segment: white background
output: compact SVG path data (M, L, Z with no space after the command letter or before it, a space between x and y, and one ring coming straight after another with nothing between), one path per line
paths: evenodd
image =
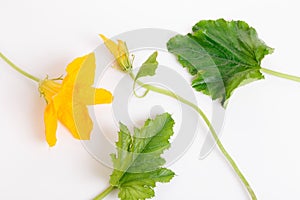
M258 0L244 1L233 0L225 1L194 1L190 0L178 1L160 0L144 1L56 0L49 1L33 0L22 1L12 0L0 0L0 51L25 70L42 78L48 74L51 78L64 74L64 67L73 59L94 50L100 42L97 34L102 33L108 36L113 36L126 31L141 28L161 28L173 30L183 34L187 33L196 22L202 19L214 19L219 18L244 20L257 29L259 36L270 46L275 48L275 53L264 60L264 67L300 76L299 56L300 34L299 23L300 15L297 1L262 1ZM46 104L37 91L37 85L14 71L2 61L0 61L0 110L1 114L0 129L0 199L30 199L61 200L65 199L82 200L90 199L107 187L111 170L101 165L86 152L79 141L74 140L64 127L60 126L57 131L58 143L54 148L48 148L44 138L43 111ZM299 121L300 105L300 84L267 76L265 80L256 82L239 89L235 92L228 105L226 119L222 134L222 141L242 169L260 199L266 200L299 199L300 160L299 155L300 125ZM200 128L199 136L184 157L170 167L177 175L170 183L157 185L155 199L206 199L210 200L229 199L249 199L246 192L233 172L217 149L204 160L198 160L200 148L204 137ZM106 199L117 199L117 192L110 194ZM104 111L110 106L103 106Z

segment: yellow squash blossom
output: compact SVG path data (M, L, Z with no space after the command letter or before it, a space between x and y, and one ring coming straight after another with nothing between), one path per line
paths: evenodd
M105 35L100 34L99 36L103 39L104 43L106 46L110 51L112 53L116 60L118 65L120 66L123 71L128 71L132 69L132 62L129 57L129 54L127 46L125 42L121 40L118 40L118 43L116 43L109 39L104 36Z
M93 124L88 112L87 105L103 104L112 102L112 94L107 90L99 88L93 88L92 86L94 82L95 69L96 65L94 52L85 56L76 59L69 64L66 69L67 74L60 84L58 79L49 79L47 78L39 83L39 91L44 97L47 103L44 115L46 139L50 147L56 145L56 137L57 121L60 121L72 134L75 138L85 140L89 139Z

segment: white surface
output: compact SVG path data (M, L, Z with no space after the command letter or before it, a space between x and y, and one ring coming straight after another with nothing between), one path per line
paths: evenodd
M111 36L134 29L149 27L169 29L182 33L190 31L192 25L202 19L220 18L244 20L257 29L260 37L269 45L276 49L274 54L266 58L263 63L264 67L288 73L300 75L299 59L300 31L298 25L300 16L297 1L230 1L157 1L106 1L60 0L46 1L30 0L26 1L8 0L0 0L0 50L22 68L40 77L48 76L53 77L64 74L65 65L74 58L90 52L100 43L97 34L102 33ZM59 199L81 200L90 199L107 187L111 171L98 163L86 152L79 141L74 140L62 126L57 129L58 143L54 148L49 149L44 139L43 116L44 100L39 97L36 85L9 68L4 62L0 60L0 88L1 92L0 103L1 118L0 123L0 199ZM266 76L266 80L253 83L236 91L231 100L227 110L226 122L223 130L222 141L234 157L256 192L259 199L299 199L300 160L299 156L300 148L298 144L300 137L299 113L300 89L299 84ZM235 175L216 149L206 160L198 160L199 152L204 136L200 134L193 145L182 159L170 167L178 174L170 184L160 184L156 189L156 199L249 199ZM107 199L117 199L116 193L112 193Z

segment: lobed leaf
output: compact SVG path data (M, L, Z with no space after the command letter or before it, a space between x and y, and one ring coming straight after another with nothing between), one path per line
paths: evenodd
M118 147L117 154L113 154L112 158L114 169L110 179L110 184L120 190L119 197L123 200L143 200L147 198L151 198L154 196L154 192L153 188L155 187L157 182L168 182L176 175L171 170L161 167L165 164L165 160L160 156L164 151L170 147L169 139L173 134L173 129L174 121L168 113L166 113L157 116L154 120L148 119L141 129L135 128L132 136L127 127L120 123L119 139L116 145Z
M272 53L273 49L267 46L263 41L258 38L256 30L243 21L226 21L222 18L217 20L202 20L192 27L193 33L184 36L178 35L170 39L167 44L168 50L177 56L179 61L183 67L186 67L191 75L195 76L192 85L196 90L211 96L213 100L220 99L223 106L225 105L235 89L250 82L264 78L260 71L261 67L261 60L267 55Z

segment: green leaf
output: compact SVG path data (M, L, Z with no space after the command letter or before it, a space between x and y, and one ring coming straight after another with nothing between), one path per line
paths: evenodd
M118 197L123 200L142 200L154 197L154 192L153 188L155 187L157 182L168 182L176 175L171 170L161 167L165 164L165 160L160 156L164 151L170 147L169 139L173 134L173 129L174 121L168 113L166 113L157 116L154 120L148 119L141 129L135 128L132 136L127 127L120 123L119 139L116 144L117 148L117 154L112 154L112 158L114 169L110 179L110 184L120 190Z
M211 96L213 100L220 99L222 104L225 105L235 89L250 82L264 78L260 71L261 67L261 61L265 55L273 53L273 49L267 46L263 41L258 38L256 30L243 21L226 21L222 18L217 20L203 20L197 23L193 28L193 32L185 36L178 35L170 39L167 44L168 50L172 53L178 56L178 60L183 66L187 68L191 75L195 75L191 85L197 90Z
M147 76L154 76L157 68L158 67L158 63L156 60L158 54L156 50L154 53L150 55L148 59L143 63L134 79L133 90L135 96L139 98L145 97L149 91L150 90L146 90L143 95L138 95L135 91L136 83L137 83L139 78Z
M156 60L158 54L156 50L152 55L150 55L148 59L143 63L138 72L135 79L136 80L142 77L149 76L154 76L155 74L156 68L157 70L158 62Z

